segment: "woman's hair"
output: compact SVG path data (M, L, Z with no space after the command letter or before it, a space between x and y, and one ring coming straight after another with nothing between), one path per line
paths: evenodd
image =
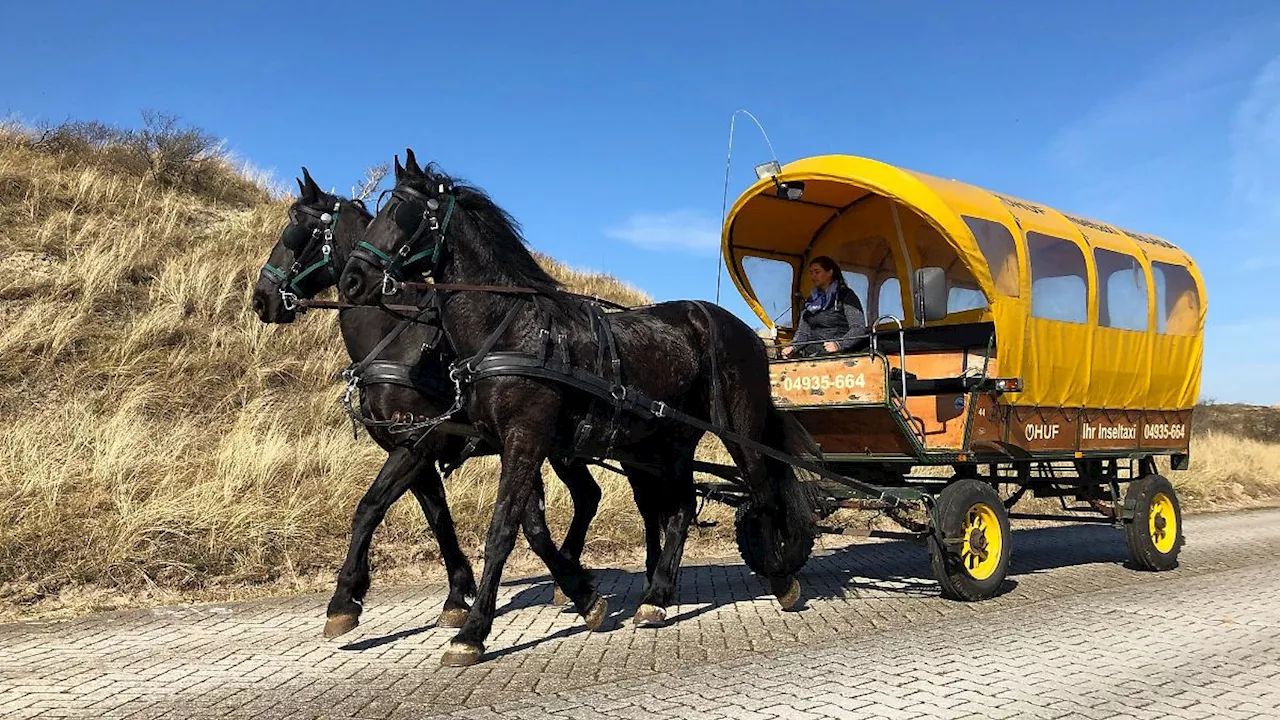
M833 280L841 287L847 287L846 281L838 264L835 260L828 256L823 255L815 257L810 261L809 265L818 265L824 269L832 272Z

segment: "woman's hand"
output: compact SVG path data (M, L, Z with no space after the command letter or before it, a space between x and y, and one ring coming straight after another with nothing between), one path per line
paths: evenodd
M838 345L834 342L828 341L824 343L823 347L827 352L834 353L838 351Z
M787 345L783 347L780 352L782 358L789 358L793 354L794 350L794 346Z

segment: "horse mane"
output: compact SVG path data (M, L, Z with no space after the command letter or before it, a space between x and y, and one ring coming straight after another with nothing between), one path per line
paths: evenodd
M458 208L464 211L477 226L486 241L473 244L473 250L504 280L514 285L534 288L554 296L563 288L562 284L545 271L530 252L519 224L507 211L496 204L482 189L465 181L446 175L433 161L423 171L423 179L433 187L442 183L453 187Z

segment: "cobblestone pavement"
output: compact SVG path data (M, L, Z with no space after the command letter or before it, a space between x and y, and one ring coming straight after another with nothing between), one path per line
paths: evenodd
M444 598L438 588L378 592L377 579L360 628L335 642L321 639L324 596L104 614L68 621L0 624L0 717L209 718L301 718L516 717L727 718L1086 717L1235 718L1280 717L1280 510L1188 518L1181 568L1164 574L1127 570L1120 532L1094 525L1016 531L1011 590L990 602L967 604L939 600L923 548L899 542L866 542L824 551L810 560L802 577L807 598L798 612L782 612L738 560L684 568L673 625L640 631L629 623L643 579L633 571L600 571L601 586L617 612L611 631L588 634L576 617L548 606L552 590L546 578L516 579L505 585L486 663L467 669L440 668L439 657L452 632L430 626Z

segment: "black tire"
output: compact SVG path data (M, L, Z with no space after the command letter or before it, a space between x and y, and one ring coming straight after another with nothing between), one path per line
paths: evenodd
M933 515L935 525L928 537L933 572L940 585L942 596L952 600L973 601L989 599L998 593L1007 575L1011 554L1012 540L1008 514L998 493L987 483L971 478L952 482L938 495ZM991 549L992 543L999 543L997 548Z
M1185 541L1180 505L1175 491L1170 481L1161 475L1153 474L1133 480L1127 489L1125 504L1133 509L1133 517L1124 523L1126 544L1132 561L1138 569L1150 571L1167 571L1178 566L1178 555Z
M777 531L775 524L765 513L755 511L748 501L737 508L735 519L735 537L740 554L747 566L758 575L767 579L777 579L788 578L800 570L810 557L814 543L814 534L808 531L794 533L798 536L790 541L778 537L785 534Z

